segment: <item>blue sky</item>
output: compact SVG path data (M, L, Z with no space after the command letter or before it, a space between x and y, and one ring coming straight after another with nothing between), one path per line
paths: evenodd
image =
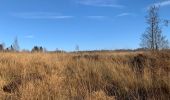
M0 42L4 42L6 45L6 47L10 46L17 35L19 43L21 49L31 49L35 45L46 47L48 50L63 49L69 51L74 50L76 45L79 45L80 50L108 49L124 49L129 48L131 49L139 47L140 39L141 34L144 32L147 26L145 22L146 10L149 5L156 4L160 4L161 6L160 11L160 15L162 19L170 19L170 12L169 14L170 6L170 0L163 1L159 3L159 0L0 0ZM170 27L163 27L164 31L163 31L166 36L170 41Z

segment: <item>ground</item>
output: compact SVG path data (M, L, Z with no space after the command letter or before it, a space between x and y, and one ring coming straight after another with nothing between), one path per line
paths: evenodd
M170 96L170 52L162 52L157 53L143 52L91 52L69 53L26 53L4 52L0 53L0 99L3 100L68 100L169 100Z

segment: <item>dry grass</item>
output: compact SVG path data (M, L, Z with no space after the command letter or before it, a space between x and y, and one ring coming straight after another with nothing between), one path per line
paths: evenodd
M149 53L145 54L131 53L118 53L120 54L112 53L83 53L79 54L57 53L49 54L51 53L0 53L0 100L65 100L169 100L170 96L170 55L167 53L159 53L154 55Z

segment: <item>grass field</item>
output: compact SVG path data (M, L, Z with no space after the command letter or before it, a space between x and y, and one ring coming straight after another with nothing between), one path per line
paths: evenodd
M154 54L147 53L119 52L120 53L108 52L103 53L101 52L95 52L93 53L0 53L0 100L170 100L170 54L165 52Z

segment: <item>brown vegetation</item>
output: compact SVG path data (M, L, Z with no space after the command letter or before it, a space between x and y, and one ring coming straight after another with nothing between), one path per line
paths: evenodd
M0 99L3 100L68 100L168 100L170 97L170 55L168 52L154 53L155 54L147 53L117 53L109 52L107 53L98 52L94 53L42 53L0 53Z

